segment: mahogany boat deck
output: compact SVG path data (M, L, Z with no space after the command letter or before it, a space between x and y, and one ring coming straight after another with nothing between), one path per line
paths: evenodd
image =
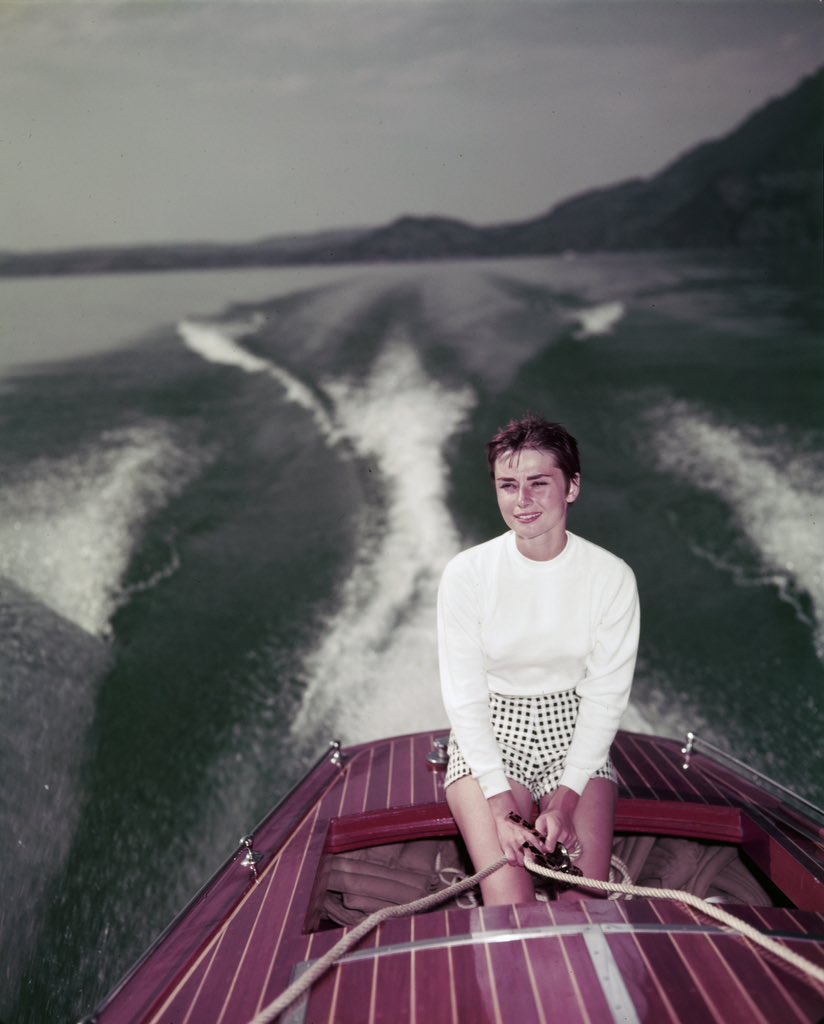
M680 903L668 900L589 900L439 911L382 923L279 1019L290 1024L489 1021L497 1024L634 1022L820 1022L824 1016L824 989L744 939ZM90 1024L246 1024L289 985L295 975L339 941L344 928L307 932L307 914L315 899L319 868L326 854L424 836L455 835L455 826L443 800L443 774L426 762L436 734L427 732L349 748L339 765L326 758L256 830L253 849L262 855L254 871L243 865L243 847L220 871L90 1019ZM787 906L724 907L819 965L824 966L824 832L809 820L708 758L695 754L687 772L677 742L621 732L612 750L621 789L616 830L698 838L737 845L751 864L784 891Z

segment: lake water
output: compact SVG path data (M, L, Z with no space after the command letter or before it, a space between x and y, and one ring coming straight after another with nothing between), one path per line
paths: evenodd
M86 1014L333 735L349 741L444 724L437 679L433 613L439 571L454 552L503 530L485 468L483 442L508 419L529 409L566 424L582 445L583 489L569 528L620 554L636 571L642 602L642 645L628 727L679 735L691 728L815 800L824 803L824 564L824 445L820 281L805 260L789 268L710 254L649 253L503 261L0 281L0 818L0 1019L8 1024L68 1021Z

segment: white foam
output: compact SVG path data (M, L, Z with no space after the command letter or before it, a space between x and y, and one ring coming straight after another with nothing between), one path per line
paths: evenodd
M770 436L755 427L722 425L697 407L682 401L665 402L652 411L659 465L697 487L714 494L729 505L739 525L759 553L764 574L757 582L775 585L781 598L793 601L793 583L811 598L815 620L813 624L819 656L824 658L824 559L821 542L821 525L824 520L824 467L819 453L798 451L788 438ZM750 583L737 566L727 565L739 583Z
M578 339L582 340L588 337L605 335L611 333L614 327L625 316L625 305L619 301L611 301L588 308L576 311L570 314L571 319L580 324L579 330L573 335Z
M326 387L334 402L339 428L362 458L373 462L385 485L387 508L366 511L360 557L342 593L340 608L307 665L308 687L293 729L299 734L325 723L349 743L418 729L441 728L446 722L439 691L434 614L437 584L444 565L460 544L445 502L447 478L443 447L475 400L469 390L448 391L428 379L413 348L405 337L397 337L388 344L364 383L329 382Z
M334 439L334 433L328 414L312 390L292 374L270 360L256 356L243 348L233 336L236 332L254 329L257 325L257 320L243 325L224 325L220 327L185 319L177 327L179 335L190 350L209 362L234 367L248 373L262 373L277 381L284 390L287 401L293 402L311 413L322 433L328 439Z
M178 332L188 348L209 362L236 367L248 373L267 373L271 365L265 360L246 351L227 333L214 326L185 320L178 325Z
M25 477L0 487L0 573L42 601L45 605L93 635L105 635L121 595L121 583L145 520L185 484L196 470L198 461L176 444L167 429L156 423L109 432L101 437L94 447L59 460L37 459L27 468Z

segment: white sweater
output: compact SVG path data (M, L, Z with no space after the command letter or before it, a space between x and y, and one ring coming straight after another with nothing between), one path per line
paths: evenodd
M489 719L488 694L537 695L575 689L582 701L560 783L581 794L591 774L604 764L629 697L637 651L640 615L634 574L624 562L601 547L568 532L565 550L549 561L529 560L517 550L515 535L511 532L457 554L445 567L438 594L438 632L440 671L444 704L460 749L487 798L510 789Z

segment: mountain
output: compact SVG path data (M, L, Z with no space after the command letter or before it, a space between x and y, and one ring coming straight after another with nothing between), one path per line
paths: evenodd
M550 252L571 248L581 250L804 244L822 241L822 158L824 154L824 69L806 79L791 93L764 106L728 136L696 146L649 180L633 180L613 187L592 191L564 202L544 216L522 225L499 229L501 240L523 252Z
M355 229L296 236L276 236L245 244L230 245L217 243L89 248L54 252L0 253L0 275L114 272L323 263L510 256L578 251L745 246L784 246L821 244L824 239L822 200L822 162L824 151L824 67L786 95L768 102L728 135L696 146L649 179L634 179L574 196L535 219L480 228L453 218L405 216L378 229Z
M399 259L539 254L577 251L813 244L822 242L822 160L824 156L824 67L787 95L769 102L729 135L694 147L649 180L636 179L589 191L560 203L543 216L519 223L480 228L438 218L403 218L338 250L338 259Z

